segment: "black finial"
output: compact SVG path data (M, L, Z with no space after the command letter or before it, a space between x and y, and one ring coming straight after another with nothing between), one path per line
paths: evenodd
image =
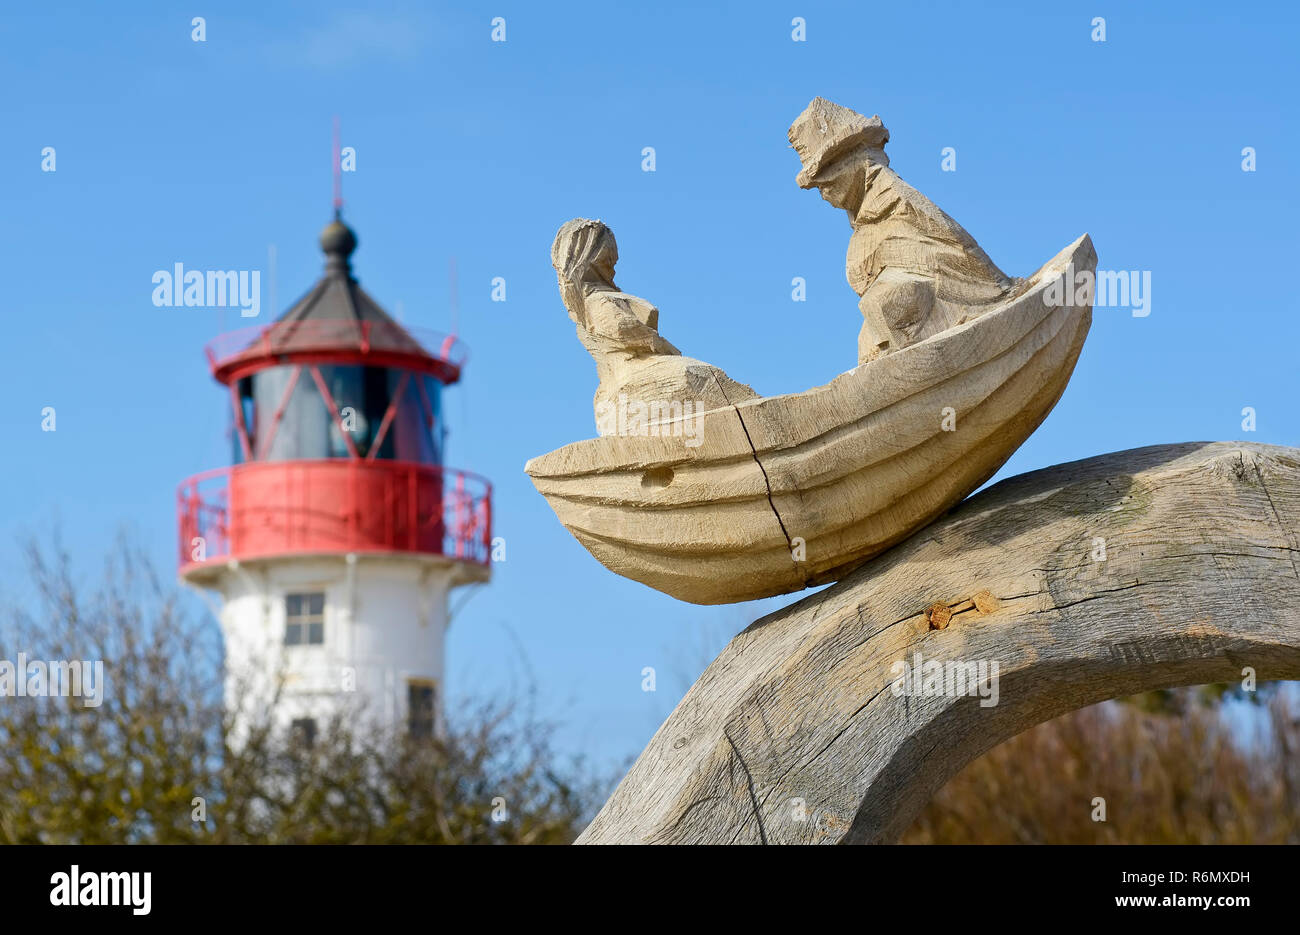
M326 268L327 272L338 272L346 274L350 271L350 257L355 250L358 242L356 235L341 219L341 212L336 208L334 219L323 230L320 236L320 244L327 257Z

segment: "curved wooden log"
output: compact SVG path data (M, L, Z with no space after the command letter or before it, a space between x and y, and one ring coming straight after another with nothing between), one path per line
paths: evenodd
M1150 689L1241 679L1247 666L1261 679L1300 679L1300 450L1243 443L1191 443L1131 450L1049 468L1001 482L824 591L759 620L737 636L688 691L578 843L881 843L897 840L932 794L965 764L1002 741L1040 722L1089 704ZM918 663L940 662L949 681L906 678ZM963 685L959 673L980 674L986 677Z

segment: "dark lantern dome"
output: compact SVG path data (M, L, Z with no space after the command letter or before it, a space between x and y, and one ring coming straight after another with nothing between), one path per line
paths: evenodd
M214 375L222 384L268 366L291 363L350 363L407 368L434 376L445 385L457 382L465 357L465 348L452 336L439 335L437 350L428 349L363 290L351 273L350 258L359 241L355 233L337 214L320 232L320 245L326 256L325 271L315 284L274 322L251 333L241 331L219 339L209 346L208 354Z

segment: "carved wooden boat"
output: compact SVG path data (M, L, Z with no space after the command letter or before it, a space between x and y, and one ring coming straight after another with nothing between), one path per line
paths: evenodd
M575 443L529 461L525 469L564 525L605 567L683 600L703 604L735 602L783 594L834 580L931 522L990 478L1051 411L1067 384L1091 322L1091 292L1075 288L1075 273L1095 271L1096 255L1086 234L1022 283L1010 298L967 322L847 372L827 384L801 393L753 399L704 413L691 427L669 421L656 426L659 435L609 435ZM693 432L697 446L684 444Z

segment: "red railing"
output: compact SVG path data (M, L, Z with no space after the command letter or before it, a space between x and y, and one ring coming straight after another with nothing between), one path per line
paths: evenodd
M214 374L223 377L251 362L293 356L330 358L345 349L349 354L387 359L418 358L433 362L440 375L452 381L457 378L468 357L468 347L453 335L417 327L409 327L393 322L360 321L341 319L315 319L300 322L282 321L239 329L220 335L205 346L205 355Z
M183 482L178 489L179 564L183 573L211 563L300 553L397 552L440 555L460 561L485 565L491 561L491 485L486 479L463 471L407 462L326 459L300 461L254 462L197 474Z

